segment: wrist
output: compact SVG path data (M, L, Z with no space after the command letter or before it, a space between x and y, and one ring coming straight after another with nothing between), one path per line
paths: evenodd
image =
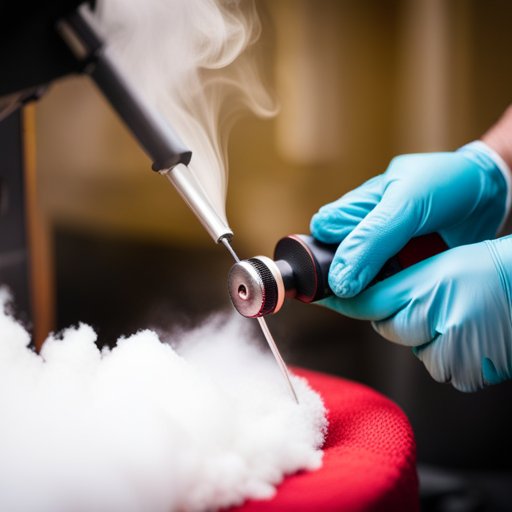
M508 235L503 237L491 240L484 241L491 255L496 269L508 298L509 304L512 305L512 235Z
M469 151L472 155L471 158L476 161L484 172L492 175L491 182L494 182L494 186L490 186L490 189L495 191L491 193L492 201L500 200L504 201L504 209L498 229L495 233L499 233L508 217L512 204L512 172L510 167L497 151L496 151L485 142L481 140L477 140L462 147L457 150L463 152Z
M506 163L511 170L512 168L512 105L507 108L507 109L499 121L486 132L480 139L483 142L497 153Z

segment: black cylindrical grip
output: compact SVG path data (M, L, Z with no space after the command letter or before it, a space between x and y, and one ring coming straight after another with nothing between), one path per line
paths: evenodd
M316 240L312 236L306 235L291 235L281 239L276 246L274 253L274 260L278 263L285 260L293 270L293 282L295 290L295 298L303 302L309 303L320 299L332 293L327 283L329 267L337 247L324 244Z
M146 101L118 68L113 60L104 52L99 57L90 75L153 162L152 169L158 171L171 168L178 164L188 165L192 155L191 151L187 148L161 114Z
M328 282L329 269L339 244L325 244L308 235L290 235L281 239L276 246L274 254L274 259L278 264L280 260L287 262L291 267L293 271L293 286L296 292L295 298L306 303L318 301L333 294ZM387 261L374 279L370 282L369 287L387 278L412 265L442 252L449 248L438 233L433 233L411 239L399 253ZM292 285L288 284L286 288L288 290Z

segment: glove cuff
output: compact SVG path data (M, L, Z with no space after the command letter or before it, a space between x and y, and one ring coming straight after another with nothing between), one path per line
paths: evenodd
M506 186L505 212L502 220L497 230L497 234L501 231L508 218L512 204L512 176L510 168L500 155L494 150L482 141L476 140L459 148L459 150L469 150L484 154L493 161L503 176Z

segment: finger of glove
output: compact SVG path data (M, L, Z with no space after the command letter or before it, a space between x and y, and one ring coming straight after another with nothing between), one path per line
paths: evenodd
M322 207L312 218L310 224L310 229L313 236L322 242L331 244L336 243L340 243L375 207L381 201L383 184L382 181L382 176L377 176L354 190L346 194L339 199Z
M422 263L419 263L388 278L368 288L356 296L349 298L342 298L335 296L330 296L317 303L346 316L363 320L380 321L392 317L405 308L413 299L413 290L415 283L423 277Z
M372 286L356 296L348 299L331 296L321 301L322 305L350 317L373 321L375 329L386 338L400 344L410 346L421 346L436 338L438 334L436 313L438 309L434 301L439 299L435 295L429 294L431 277L438 274L438 268L443 266L444 253L419 263L392 276Z
M446 383L452 381L452 372L450 366L451 359L447 356L445 348L445 341L442 335L439 335L434 341L422 347L415 349L414 352L420 361L422 361L425 367L434 380L440 383Z
M457 390L464 392L473 392L483 388L486 384L482 369L482 359L460 351L455 354L449 348L455 344L449 342L450 334L442 334L435 341L423 347L416 348L415 353L419 360L423 362L427 370L435 381L442 383L450 382Z
M402 309L392 316L384 320L372 322L374 329L382 336L390 341L406 346L417 347L425 346L437 339L440 334L436 329L435 315L436 311L435 305L431 303L431 298L422 296L409 300Z
M482 371L485 382L489 385L497 384L505 381L511 379L510 370L510 365L496 365L490 357L483 357L482 362Z
M401 196L388 188L379 204L347 235L338 248L331 264L329 274L329 285L336 295L343 298L350 298L361 292L375 277L388 259L397 254L415 234L416 229L419 223L418 214L413 203L404 202Z
M437 321L440 297L427 291L431 288L423 285L428 284L428 275L433 275L436 262L425 261L397 274L381 283L382 290L380 300L389 303L398 292L400 300L394 306L395 312L381 320L374 320L372 324L375 330L382 336L390 341L406 346L418 347L430 344L440 336Z
M488 385L498 383L509 378L507 359L507 346L499 343L502 333L496 333L488 324L477 321L471 322L475 317L471 314L471 318L458 324L445 327L443 334L439 335L432 343L415 348L414 353L423 363L433 378L439 382L450 382L457 389L464 392L473 392ZM492 347L481 342L487 339L493 339Z

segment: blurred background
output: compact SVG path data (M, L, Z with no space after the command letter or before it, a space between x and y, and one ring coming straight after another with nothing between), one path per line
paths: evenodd
M235 234L233 246L243 259L259 254L271 256L277 239L289 233L309 233L309 218L322 206L385 170L392 156L403 153L452 150L477 138L496 121L512 99L512 1L498 0L256 0L264 31L257 45L263 75L280 102L279 116L269 121L247 116L236 123L229 141L228 219ZM37 191L47 257L47 288L54 295L53 328L58 330L82 321L92 324L99 334L99 344L113 345L118 337L150 326L164 331L191 326L215 312L233 312L227 293L227 273L233 261L223 247L215 245L166 179L150 170L150 163L87 77L69 77L54 84L35 108ZM268 321L287 362L344 377L372 386L398 403L410 418L417 439L423 510L512 510L512 438L510 434L512 383L505 383L469 396L433 381L408 349L397 347L378 337L368 323L350 320L323 309L293 301ZM247 320L248 330L256 327Z

